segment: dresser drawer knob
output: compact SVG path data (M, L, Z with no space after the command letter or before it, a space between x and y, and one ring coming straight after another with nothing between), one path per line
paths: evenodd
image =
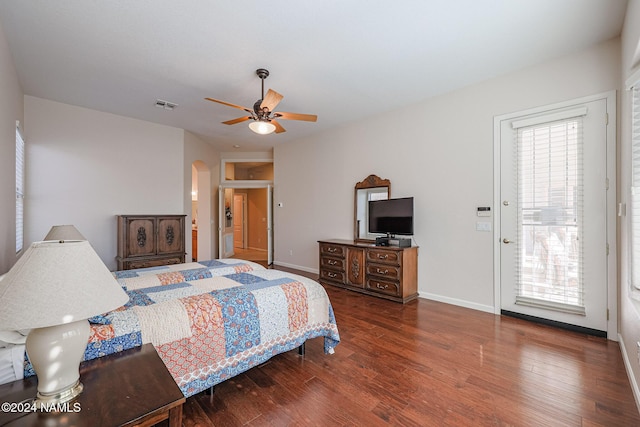
M385 255L378 254L378 258L381 259L386 259L388 258L388 254L383 254Z
M332 266L333 266L337 265L337 261L331 260L327 262L329 263L328 264Z
M385 284L383 287L380 283L376 283L376 286L378 289L385 290L388 288L388 284Z
M389 271L386 269L383 271L378 268L377 267L376 272L379 274L387 274Z
M331 253L335 253L337 250L337 248L330 247L326 250Z
M338 276L334 273L330 272L329 271L327 275L331 278L334 278Z

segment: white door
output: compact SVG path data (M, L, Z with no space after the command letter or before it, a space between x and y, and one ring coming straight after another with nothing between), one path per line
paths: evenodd
M246 245L245 244L245 216L246 196L243 192L239 194L234 194L233 213L233 223L234 243L234 247L237 248L244 249Z
M232 222L227 215L230 211L229 206L226 206L226 198L232 199L230 194L226 197L229 190L232 194L232 190L223 186L219 186L219 196L218 231L219 253L219 258L228 258L234 256L233 239L233 231Z
M499 269L500 307L502 311L554 321L585 328L593 332L606 332L608 327L607 191L607 99L599 99L504 119L499 122L500 139L499 238Z

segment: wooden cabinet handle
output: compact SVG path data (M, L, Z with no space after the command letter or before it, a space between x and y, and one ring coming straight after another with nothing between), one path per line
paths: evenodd
M329 271L327 275L331 278L334 278L338 276L334 273L330 272Z
M388 288L388 284L383 285L385 286L380 285L380 283L376 283L376 286L378 289L385 290Z
M387 274L388 272L388 270L386 269L383 271L378 268L376 270L377 273L382 274Z
M388 254L383 254L385 255L378 254L378 258L381 259L386 259L388 258Z
M328 263L329 265L333 266L337 265L337 261L331 260L329 260Z

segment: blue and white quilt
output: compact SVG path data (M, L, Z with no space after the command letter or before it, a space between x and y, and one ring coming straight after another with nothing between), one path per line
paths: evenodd
M307 278L278 270L267 269L256 263L233 259L215 260L115 272L114 275L131 299L124 307L91 319L91 334L84 360L92 359L147 343L152 343L184 395L188 397L260 364L277 354L296 348L310 338L324 337L324 353L332 353L340 340L333 310L325 290L320 284Z

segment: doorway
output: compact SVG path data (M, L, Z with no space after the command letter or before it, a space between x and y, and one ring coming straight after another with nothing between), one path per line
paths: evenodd
M208 260L214 258L212 240L212 222L213 218L212 201L211 173L209 167L202 161L198 160L192 163L191 207L191 231L187 230L187 236L191 235L191 257L193 261L199 260Z
M615 218L610 211L615 209L614 191L609 194L608 187L615 186L615 143L615 127L607 125L609 120L615 122L615 92L526 111L495 118L496 150L495 208L497 237L494 249L496 257L496 307L502 313L535 320L614 339L617 328L615 311L616 305L615 256L611 257L609 249L615 238Z
M237 258L256 262L266 266L273 262L272 220L272 189L271 185L263 186L257 185L251 188L232 184L220 186L220 205L225 208L220 211L221 219L219 231L220 235L220 252L227 258Z

